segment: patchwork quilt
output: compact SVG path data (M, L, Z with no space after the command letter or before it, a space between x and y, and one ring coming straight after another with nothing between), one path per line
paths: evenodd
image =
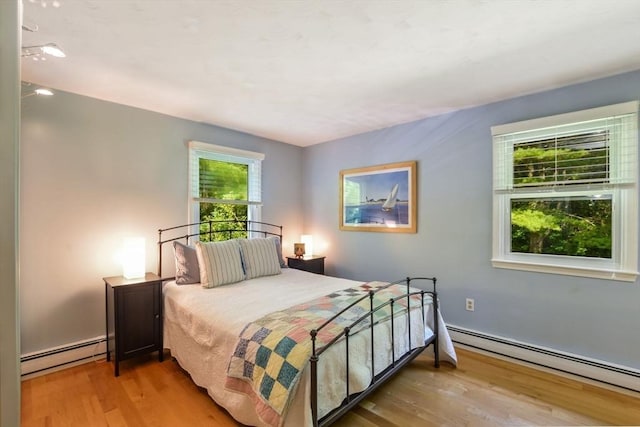
M342 290L282 311L274 312L254 322L247 324L240 334L228 367L226 385L228 389L244 393L250 396L256 405L257 413L264 422L272 426L281 426L303 370L309 360L312 350L312 346L309 332L319 326L364 295L374 289L374 307L406 293L406 285L391 285L381 282L372 282L356 287ZM366 298L338 317L319 332L316 339L316 348L319 349L340 333L355 320L370 310L370 299ZM390 307L388 306L374 313L374 324L390 317ZM406 313L407 298L403 298L394 304L394 311ZM368 316L366 321L361 322L361 327L352 329L351 334L370 326ZM416 307L420 305L420 295L412 296L411 308Z

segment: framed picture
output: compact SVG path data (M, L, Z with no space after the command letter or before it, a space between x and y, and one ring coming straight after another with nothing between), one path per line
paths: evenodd
M408 161L340 171L340 229L350 231L369 231L380 232L417 233L416 214L417 208L416 161Z

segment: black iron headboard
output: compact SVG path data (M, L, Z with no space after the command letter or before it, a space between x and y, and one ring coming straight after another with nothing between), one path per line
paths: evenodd
M282 232L283 226L264 222L245 220L218 220L214 221L199 222L181 225L158 230L158 276L162 277L162 248L165 243L176 241L184 240L185 244L189 244L190 240L195 237L202 238L204 235L209 241L218 240L228 240L237 237L240 233L245 237L260 237L277 236L282 243ZM218 236L223 236L223 239L219 239Z

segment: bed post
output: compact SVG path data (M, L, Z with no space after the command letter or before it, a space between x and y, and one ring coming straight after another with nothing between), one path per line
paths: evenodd
M411 313L410 290L411 277L406 277L407 311L408 345L408 351L412 351L412 345L411 324ZM424 345L419 342L418 345Z
M316 353L316 338L317 332L314 328L310 333L312 344L312 354L310 358L311 380L311 394L310 398L311 400L311 404L312 422L314 427L318 427L318 406L317 408L318 400L317 371L317 367L318 357Z
M161 237L162 235L162 231L160 228L158 231L158 276L162 278L162 241Z
M433 277L433 292L434 324L434 332L435 336L434 345L434 351L435 367L439 369L439 311L437 290L436 288L437 278Z
M374 333L374 306L373 304L375 292L373 290L369 290L370 310L369 316L370 318L371 345L371 371L372 379L371 384L374 384L376 382L375 365L374 360L375 362L375 356Z

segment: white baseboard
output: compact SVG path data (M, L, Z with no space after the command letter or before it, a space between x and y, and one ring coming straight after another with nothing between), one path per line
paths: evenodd
M640 393L640 370L607 362L513 340L449 324L448 329L454 343L462 345L467 348L492 354L540 368L547 369L583 379ZM105 358L106 352L106 345L105 336L91 339L32 353L21 355L21 371L22 379L32 378L69 367Z
M587 358L582 356L512 340L453 325L448 325L448 330L454 343L461 344L471 350L478 350L527 364L539 368L548 369L582 379L620 388L635 392L640 392L640 370L625 366L613 364L605 361Z
M106 346L105 335L91 339L56 347L49 349L21 355L21 375L23 380L81 364L104 358L106 354Z

